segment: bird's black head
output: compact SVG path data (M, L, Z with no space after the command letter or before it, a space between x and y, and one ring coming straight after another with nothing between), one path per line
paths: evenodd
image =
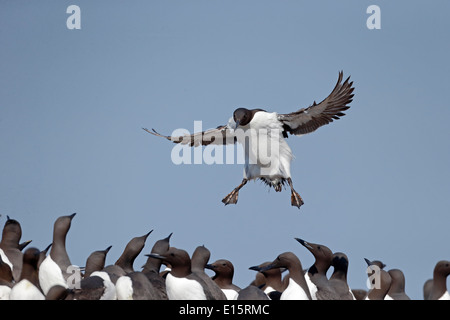
M244 126L248 124L251 121L252 117L251 111L245 108L239 108L234 111L233 118L236 123L236 128L239 126Z
M333 259L331 263L331 265L335 268L333 269L343 271L346 273L348 269L349 262L348 258L344 253L338 252L333 254Z

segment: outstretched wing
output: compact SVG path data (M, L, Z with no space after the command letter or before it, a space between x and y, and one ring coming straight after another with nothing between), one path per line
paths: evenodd
M181 136L165 136L160 134L153 129L151 131L145 128L142 129L145 131L156 136L165 138L175 143L180 143L184 145L194 146L214 144L217 145L234 144L236 141L235 136L233 132L227 125L223 125L216 128L192 134L188 134Z
M298 135L310 133L314 131L320 127L336 120L345 115L344 111L351 107L347 105L351 102L354 95L352 93L354 89L352 86L353 82L349 82L350 76L342 83L343 73L341 70L336 86L335 87L328 97L318 104L315 102L310 107L301 109L295 112L287 114L278 114L278 120L282 122L284 130L291 134Z

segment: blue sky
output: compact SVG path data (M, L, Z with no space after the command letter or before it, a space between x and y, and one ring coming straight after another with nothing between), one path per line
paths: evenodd
M449 1L199 1L2 1L0 5L0 224L4 224L7 215L22 222L23 240L33 240L32 245L44 249L52 240L52 226L57 217L77 212L67 239L68 251L73 264L83 265L90 252L112 246L106 263L115 263L129 239L154 229L134 267L139 270L155 241L173 232L172 245L192 253L198 244L211 249L211 261L226 258L235 264L235 284L244 287L255 277L248 267L271 260L284 251L293 251L307 268L314 262L312 255L294 240L294 236L346 253L350 259L349 282L352 288L365 288L365 258L382 260L390 268L399 268L405 273L407 294L421 300L423 282L431 277L435 262L450 259L448 247L450 196L450 163L448 90L450 86ZM260 108L285 114L322 100L331 92L341 69L354 80L355 98L345 117L308 135L287 139L296 157L291 168L295 188L306 202L300 210L290 206L289 190L277 194L259 182L248 184L241 190L238 205L223 206L220 200L242 180L242 165L174 165L170 157L173 144L143 132L142 126L167 134L180 127L192 131L195 119L203 121L204 129L226 124L236 107ZM81 7L81 30L66 29L67 7L73 3ZM381 30L368 30L366 7L374 4L381 8Z

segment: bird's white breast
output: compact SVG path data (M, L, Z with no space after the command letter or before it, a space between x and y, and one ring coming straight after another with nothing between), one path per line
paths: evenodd
M438 300L450 300L450 294L447 290Z
M236 300L238 295L238 292L236 290L230 289L221 289L225 295L228 301L229 300Z
M317 287L311 280L308 272L306 272L305 277L306 282L310 291L311 297L313 300L317 300L316 294L318 290Z
M280 300L309 300L309 299L306 293L300 285L291 278L290 277L288 287L284 290L280 298Z
M283 128L281 123L277 118L277 113L269 113L261 111L255 113L253 118L250 123L235 130L237 141L243 146L245 155L245 162L244 177L247 179L254 179L260 177L264 177L273 180L290 177L290 163L293 157L292 152L282 134ZM232 128L231 118L229 124Z
M116 283L117 297L118 300L133 300L133 287L131 278L127 276L121 276L117 281Z
M112 282L110 277L107 272L101 271L95 271L89 276L97 276L103 279L103 285L105 286L105 290L100 300L116 300L117 298L118 293L117 292L116 285ZM131 280L128 276L127 278L130 279L130 283L132 281Z
M64 278L61 270L59 266L52 259L50 255L48 255L41 264L39 268L39 283L45 295L46 295L52 286L56 285L60 285L66 288L69 288Z
M5 285L0 285L0 300L9 300L11 289L11 288Z
M10 300L45 300L45 296L41 293L39 289L29 281L27 279L23 279L15 285L12 289L10 293Z
M202 287L199 282L189 279L176 277L169 273L166 278L166 289L169 300L206 300L206 296Z

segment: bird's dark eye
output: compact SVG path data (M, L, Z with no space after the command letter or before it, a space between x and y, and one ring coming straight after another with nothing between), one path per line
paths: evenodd
M316 247L320 250L321 248L321 246Z
M174 253L169 254L173 257L175 256Z

